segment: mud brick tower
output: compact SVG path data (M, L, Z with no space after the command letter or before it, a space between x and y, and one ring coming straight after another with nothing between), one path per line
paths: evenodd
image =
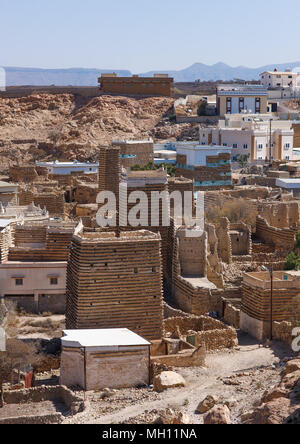
M121 232L118 237L114 232L99 231L83 232L74 235L71 247L67 271L67 298L66 325L67 329L127 328L149 340L160 339L162 335L163 310L161 253L160 249L161 239L160 235L143 230L128 232Z

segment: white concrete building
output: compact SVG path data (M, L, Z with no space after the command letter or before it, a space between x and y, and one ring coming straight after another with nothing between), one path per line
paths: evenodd
M177 145L177 155L185 155L186 157L187 166L207 166L207 157L212 156L218 156L225 153L231 154L232 149L229 145L228 147L224 146L214 146L206 144L200 144L196 142L178 142Z
M79 162L76 160L73 162L61 162L57 161L53 162L40 162L36 161L36 165L40 167L47 167L49 174L58 175L68 175L72 173L81 173L85 174L92 173L98 173L99 163Z
M106 388L116 389L150 385L150 343L146 340L129 330L124 328L118 328L116 329L80 330L65 330L62 339L62 349L60 373L60 381L62 385L71 386L81 386L85 391L98 390Z
M283 72L277 71L275 68L274 71L266 71L260 74L261 82L262 85L269 89L286 88L295 87L300 86L300 78L299 74L291 71L292 70L287 70Z
M262 85L249 85L227 84L223 84L217 86L217 114L223 117L227 114L237 114L246 112L256 114L263 114L268 111L267 100L268 93L266 88Z
M200 128L200 144L205 146L208 145L219 145L232 147L232 160L235 161L240 155L248 155L250 162L270 160L270 144L271 146L271 158L275 160L292 160L293 156L294 130L292 126L292 121L285 121L277 120L267 115L239 115L227 115L224 120L219 121L218 127L208 128Z
M34 313L52 312L53 313L65 313L66 273L67 262L20 262L10 261L0 265L0 297L5 298L5 302L10 301L29 312Z

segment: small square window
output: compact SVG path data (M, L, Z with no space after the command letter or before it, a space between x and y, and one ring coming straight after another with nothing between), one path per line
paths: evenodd
M18 278L15 280L16 286L23 286L23 278Z
M58 283L58 278L56 277L51 277L50 280L50 285L57 285Z

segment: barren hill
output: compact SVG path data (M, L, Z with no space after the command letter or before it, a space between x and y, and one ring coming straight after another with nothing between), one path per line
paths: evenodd
M102 96L94 98L87 102L71 94L42 94L18 98L0 98L0 157L1 171L5 172L9 165L28 162L41 159L49 159L70 160L76 158L80 160L96 160L99 145L108 145L112 139L153 137L158 140L180 138L181 133L187 135L196 131L191 125L185 124L177 125L171 121L170 117L173 113L174 99L153 97L140 99L124 97Z

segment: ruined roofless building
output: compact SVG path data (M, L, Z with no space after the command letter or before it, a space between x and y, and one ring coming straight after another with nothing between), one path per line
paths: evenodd
M160 339L162 335L163 305L162 290L161 255L160 247L161 239L160 235L143 230L130 232L121 232L118 238L116 234L99 230L91 232L80 232L73 236L67 270L67 296L66 329L75 329L127 328L149 340Z

